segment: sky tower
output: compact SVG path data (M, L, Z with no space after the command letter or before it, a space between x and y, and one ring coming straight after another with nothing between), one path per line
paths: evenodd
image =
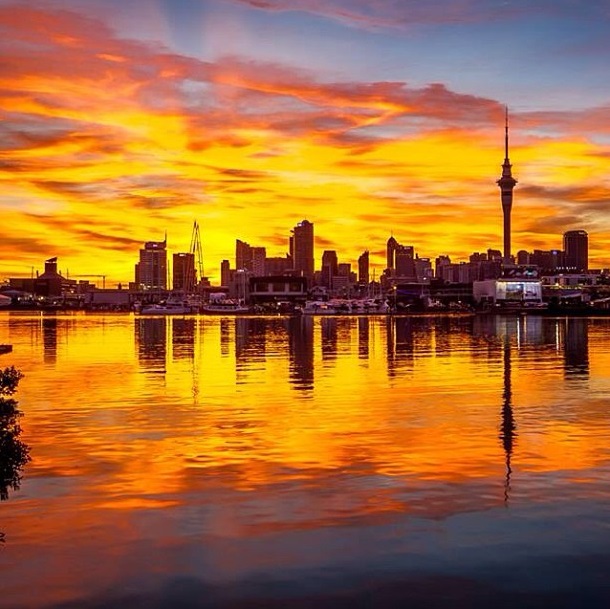
M504 244L503 254L504 264L511 264L511 214L513 195L513 189L517 183L517 180L513 178L511 171L511 166L509 158L508 131L508 108L506 108L505 121L505 158L502 167L502 177L496 181L501 190L501 200L503 212Z

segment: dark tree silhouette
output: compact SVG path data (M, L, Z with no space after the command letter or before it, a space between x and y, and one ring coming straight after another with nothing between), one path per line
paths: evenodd
M21 472L23 467L30 459L28 446L19 439L20 432L19 419L22 414L17 407L18 403L15 399L6 397L14 394L23 374L12 366L0 371L0 500L8 499L10 490L15 490L19 488L22 476Z

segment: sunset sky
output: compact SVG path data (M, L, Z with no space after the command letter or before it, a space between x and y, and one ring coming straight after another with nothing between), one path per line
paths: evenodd
M266 248L269 256L286 255L291 227L305 218L315 224L317 268L324 249L338 249L340 262L352 262L367 248L378 276L384 267L385 242L391 234L425 258L447 253L456 262L476 251L502 247L500 194L497 185L503 159L504 107L510 108L512 174L518 179L513 206L513 250L561 248L564 230L585 229L590 235L590 267L610 267L610 2L606 0L373 0L92 0L0 1L0 280L42 269L44 259L57 255L63 274L105 273L108 284L131 281L142 242L162 239L167 229L169 253L189 250L193 220L200 223L205 273L217 283L221 259L234 260L235 238Z

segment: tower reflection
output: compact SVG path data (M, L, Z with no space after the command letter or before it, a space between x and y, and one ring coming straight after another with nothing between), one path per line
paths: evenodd
M505 456L505 467L506 469L504 487L504 501L507 505L509 498L512 471L511 464L511 460L515 443L516 433L516 427L513 410L512 399L512 379L511 344L509 332L505 331L503 338L503 387L500 432L499 437L501 441Z

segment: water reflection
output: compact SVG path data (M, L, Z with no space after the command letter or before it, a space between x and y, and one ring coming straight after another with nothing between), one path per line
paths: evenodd
M220 340L221 354L223 357L227 357L230 355L231 347L231 328L234 328L234 324L236 320L232 320L232 319L224 317L220 319Z
M610 429L607 403L610 321L570 325L563 319L503 317L339 318L141 318L109 316L84 319L72 327L70 340L64 340L64 320L58 319L55 341L61 344L54 367L43 365L47 346L40 318L34 331L26 322L11 328L15 351L29 373L23 439L36 438L36 457L23 480L7 475L12 500L3 506L2 527L16 542L3 549L13 551L2 574L11 587L3 592L9 605L33 608L103 606L105 591L155 586L166 590L182 576L219 591L230 589L244 595L233 606L269 606L264 598L248 598L247 582L262 582L256 592L313 591L347 590L346 606L384 606L377 596L376 577L411 582L419 575L469 578L484 587L496 577L500 587L533 582L523 557L571 556L576 561L605 552L609 538L610 457L605 445ZM371 582L369 601L350 603L352 581ZM49 397L61 383L61 403L50 409ZM143 595L140 606L161 606L157 599ZM479 607L499 598L496 587ZM37 588L31 587L33 564L36 568ZM0 343L6 338L0 317ZM83 378L92 390L83 394ZM338 585L326 575L336 572Z
M192 317L177 318L171 319L172 331L172 356L174 360L186 359L189 360L194 360L195 348L196 318Z
M565 346L564 351L565 374L567 378L577 376L583 378L589 377L589 347L588 342L589 320L582 318L566 318L563 326L565 334L564 339Z
M403 368L411 368L413 364L414 346L414 338L413 323L416 323L414 319L405 317L388 317L386 320L386 337L387 367L389 376L394 378Z
M505 461L506 471L504 489L504 499L506 505L509 499L512 470L511 463L516 434L516 426L513 412L512 397L512 392L511 343L509 333L505 333L503 339L503 384L500 437L505 456Z
M44 362L47 364L55 364L57 359L57 331L58 321L55 316L44 316L42 319L43 347L44 351Z
M291 386L298 391L303 391L307 392L312 390L314 386L314 319L310 316L289 317L288 324L289 358L289 378Z
M265 318L256 318L236 317L234 321L235 325L235 355L238 362L243 362L254 359L264 359L266 356L267 333L272 331L273 320L269 320Z
M370 322L368 317L358 317L358 354L361 359L368 359L369 355L370 331Z
M242 369L252 363L265 361L269 355L269 344L273 343L272 352L277 353L278 343L285 343L297 389L312 388L315 355L318 351L323 362L333 362L342 353L351 354L352 334L357 342L357 351L359 359L369 359L372 338L370 318L320 317L303 316L286 318L262 318L251 317L223 318L213 321L194 318L136 318L134 322L138 361L144 369L165 371L167 354L171 350L173 360L194 360L196 345L211 340L211 328L219 327L220 355L228 358L234 353L237 365ZM586 378L589 372L588 339L589 321L585 319L545 319L541 317L511 317L493 316L420 318L404 316L374 320L385 338L387 374L390 378L415 369L418 359L433 352L437 358L446 358L463 349L470 349L470 357L476 359L485 356L490 363L503 359L504 336L509 336L515 348L527 354L545 348L563 356L563 365L566 377ZM42 320L45 363L55 362L57 357L57 319Z
M321 330L321 351L323 360L331 360L336 359L337 353L338 335L338 331L337 327L338 323L338 318L334 317L323 317L319 319Z
M141 367L149 371L160 372L166 372L167 342L167 319L164 317L138 317L134 319L135 331L135 340L138 357L138 361Z

